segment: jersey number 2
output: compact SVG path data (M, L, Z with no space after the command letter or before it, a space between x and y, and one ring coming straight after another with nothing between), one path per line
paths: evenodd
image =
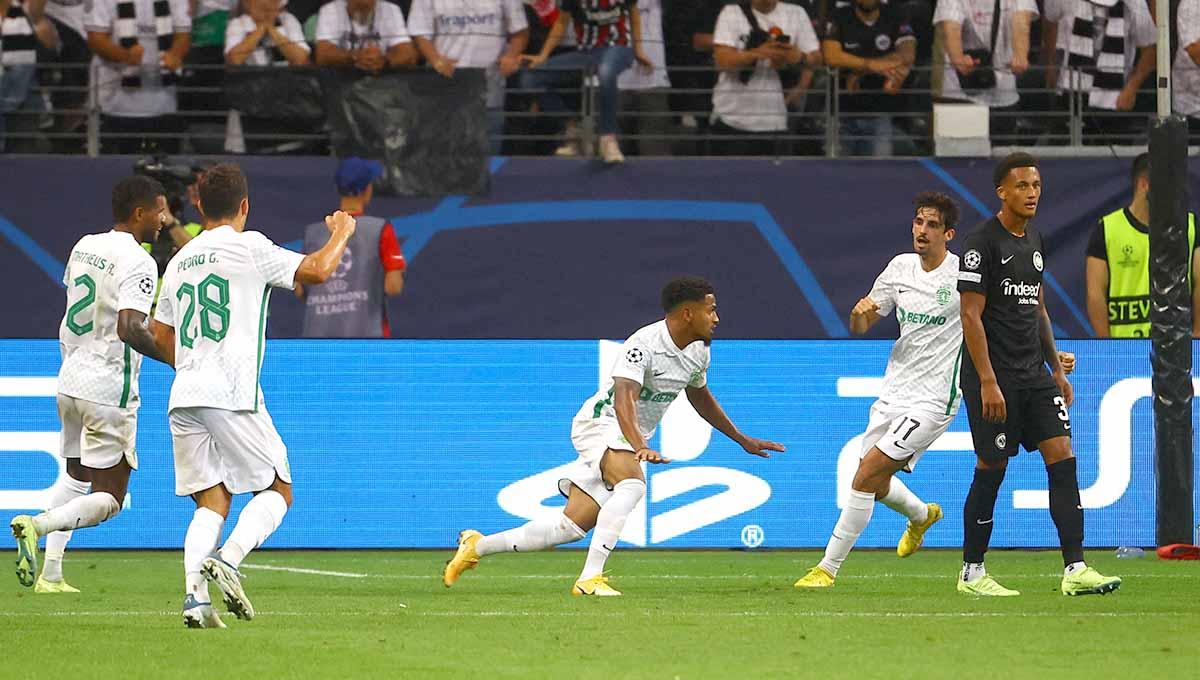
M65 322L68 329L76 335L82 335L94 330L94 311L91 318L81 325L77 319L77 315L83 312L93 305L96 299L96 285L93 279L85 273L72 281L73 285L85 287L88 291L82 298L68 308Z
M176 297L183 311L180 327L179 341L184 347L193 348L196 337L189 329L196 312L196 303L200 306L199 318L201 335L218 343L227 335L230 319L229 300L229 285L227 280L215 274L210 274L195 287L186 283L181 285L176 293ZM184 300L185 296L188 300L185 307Z

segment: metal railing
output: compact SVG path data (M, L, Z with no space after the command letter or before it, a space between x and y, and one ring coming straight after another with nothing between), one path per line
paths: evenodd
M679 87L652 91L657 97L657 110L620 110L621 142L636 150L644 144L657 150L655 155L712 156L718 146L736 152L739 143L754 144L775 156L845 156L850 149L876 140L876 134L861 131L880 125L885 132L880 146L891 146L891 155L932 155L932 104L937 98L930 84L940 68L915 67L905 87L878 100L897 103L893 110L846 111L843 107L861 93L847 92L843 74L827 68L814 68L811 86L805 92L788 91L787 128L764 133L714 133L710 87ZM176 89L180 108L171 118L179 122L179 128L132 132L108 129L97 102L103 83L91 82L86 88L62 84L64 71L90 68L85 64L39 64L38 77L23 107L7 114L3 135L7 152L102 154L118 146L117 141L133 139L168 147L168 151L196 154L225 154L230 136L230 109L219 81L227 66L194 64ZM1020 106L991 110L993 146L1059 147L1080 151L1090 146L1143 146L1150 109L1125 112L1089 110L1086 93L1044 87L1044 73L1035 68L1022 79ZM545 155L572 141L589 150L596 137L598 84L594 72L580 72L577 83L557 91L577 103L569 112L553 114L540 110L537 91L519 87L516 75L509 81L501 140L507 155ZM241 139L257 153L329 153L328 130L266 129L241 132ZM712 67L670 67L671 74L691 74L715 80L719 76ZM636 102L645 92L625 90L622 97ZM1149 105L1153 91L1147 87L1144 105ZM75 103L55 107L63 100Z

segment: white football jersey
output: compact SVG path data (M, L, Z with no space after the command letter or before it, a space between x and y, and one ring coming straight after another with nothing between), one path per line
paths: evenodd
M172 259L164 276L155 319L175 328L175 349L176 373L170 394L169 410L186 407L208 407L234 411L257 411L263 402L259 379L263 357L267 314L271 287L293 289L295 272L305 256L279 247L258 231L238 232L228 225L205 231L187 243Z
M150 313L157 277L157 269L154 261L130 233L114 231L83 236L73 248L64 272L67 305L59 333L62 363L58 378L58 393L96 403L125 408L136 408L139 404L138 381L142 356L120 340L117 331L118 312L124 309L132 309L146 314Z
M879 305L879 313L885 317L895 309L901 335L892 348L879 401L887 405L921 410L936 414L953 415L957 411L960 399L958 381L963 349L963 341L957 287L959 258L950 252L939 267L929 272L923 271L919 254L909 253L896 256L878 277L868 297Z
M698 388L706 386L711 349L701 341L694 342L681 350L676 346L668 331L666 321L662 320L639 329L626 340L603 388L583 404L576 418L616 417L613 401L615 378L626 378L636 382L642 386L636 409L639 430L647 441L651 438L668 407L687 386Z

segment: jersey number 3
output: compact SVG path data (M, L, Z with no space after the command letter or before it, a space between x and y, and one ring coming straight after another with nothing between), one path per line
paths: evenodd
M229 300L229 284L227 280L215 274L210 274L195 287L187 283L181 285L176 293L176 297L182 310L179 339L183 347L193 348L197 336L189 329L196 312L197 301L200 307L199 322L201 335L218 343L227 335L230 319ZM186 305L183 300L188 299Z

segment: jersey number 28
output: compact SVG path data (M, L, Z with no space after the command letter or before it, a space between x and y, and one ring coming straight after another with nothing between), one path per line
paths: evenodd
M226 279L215 274L211 274L194 287L188 283L182 284L176 293L176 297L182 310L182 318L180 323L179 340L184 347L193 348L197 335L189 329L196 313L196 307L199 302L199 323L201 335L216 342L221 342L228 332L230 317L229 283ZM187 304L183 303L186 296Z

